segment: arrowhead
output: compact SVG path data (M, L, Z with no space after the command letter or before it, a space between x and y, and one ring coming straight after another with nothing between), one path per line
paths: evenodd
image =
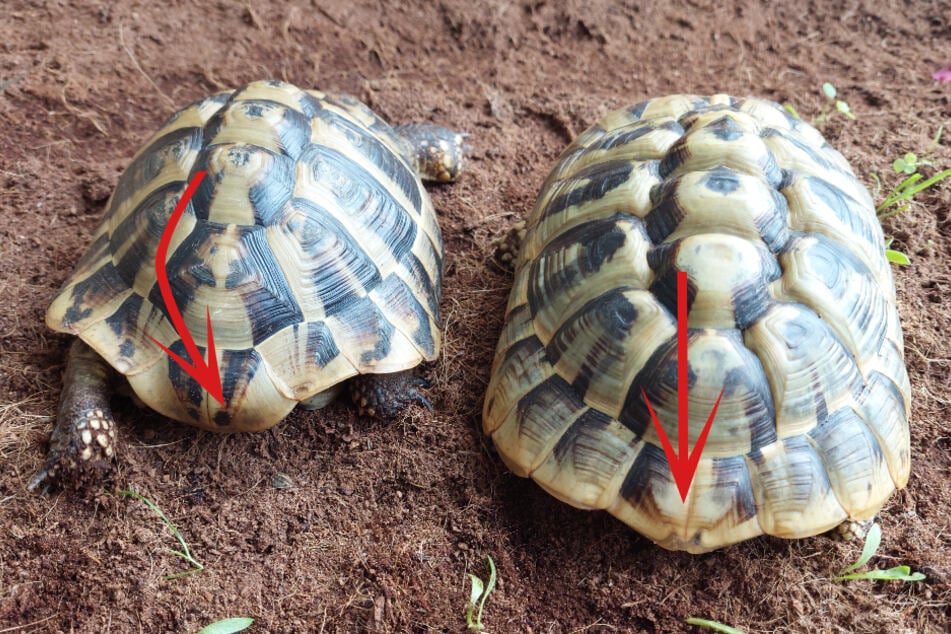
M685 502L697 470L702 452L725 389L725 386L721 391L692 452L684 451L682 455L678 456L657 417L643 388L642 394L662 444L672 474L681 498ZM678 425L687 425L687 420L680 420Z
M152 340L160 347L177 363L181 366L183 370L203 387L221 406L225 407L222 384L219 372L210 317L210 310L206 309L208 337L207 355L208 359L207 363L202 357L187 330L183 333L182 338L191 359L190 363L151 336Z

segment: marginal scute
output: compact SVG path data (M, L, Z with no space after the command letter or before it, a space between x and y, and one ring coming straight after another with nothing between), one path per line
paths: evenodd
M829 530L847 519L848 513L840 504L833 491L828 474L819 454L805 436L801 435L784 439L750 455L751 469L753 473L754 493L758 509L757 518L763 533L791 538L804 537Z
M217 431L253 431L274 425L298 402L329 391L352 375L403 371L438 357L441 345L439 302L443 256L442 238L431 201L406 156L404 144L391 127L352 97L309 91L278 81L262 81L204 99L178 112L140 150L118 184L92 246L49 309L46 321L53 329L77 334L130 381L138 396L150 407L171 418ZM223 407L162 351L158 343L189 359L157 280L154 257L170 216L197 171L207 172L172 233L165 268L175 303L202 356L208 354L210 314L225 400Z
M909 418L911 399L891 271L883 253L883 237L869 195L846 162L814 129L771 102L727 96L671 95L608 114L568 146L545 182L527 222L483 411L483 426L507 466L579 509L605 509L663 547L702 553L762 534L793 538L815 535L848 520L870 518L908 478L910 462ZM720 402L685 502L681 498L648 402L668 440L677 448L680 393L686 390L688 447L694 448L718 398ZM678 278L687 277L687 385L679 384Z
M831 413L807 434L809 438L819 452L837 499L842 507L849 510L850 518L862 520L874 516L894 489L894 484L889 473L882 450L876 437L869 428L849 406Z
M859 407L858 412L868 429L876 436L878 447L884 455L886 464L895 487L901 488L907 484L910 468L910 432L906 423L908 416L907 408L911 404L906 399L900 387L896 385L886 375L876 372L870 375L867 387L858 401Z

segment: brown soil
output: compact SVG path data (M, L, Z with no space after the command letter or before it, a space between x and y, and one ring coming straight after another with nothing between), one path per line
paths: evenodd
M934 83L929 74L947 63L951 15L945 2L858 1L771 3L676 0L652 2L452 0L294 2L3 0L0 21L0 349L0 632L192 632L221 617L252 615L254 632L463 631L468 572L483 573L486 554L498 563L500 584L487 602L484 623L491 632L697 632L684 618L701 615L751 632L948 632L951 624L951 522L949 402L949 183L938 187L885 227L914 264L895 269L914 397L912 479L881 513L885 537L875 566L906 564L927 574L924 583L834 582L829 578L857 557L861 545L820 537L792 542L763 538L700 557L661 551L605 514L574 511L506 471L480 433L481 402L511 277L487 265L492 241L528 212L547 170L568 140L610 109L671 92L752 94L791 103L808 119L821 108L820 83L830 80L859 117L854 122L835 116L820 127L871 187L874 172L890 187L899 182L889 164L907 150L922 153L940 125L951 119L951 84ZM430 120L470 131L474 151L468 172L458 184L431 189L446 238L445 354L431 370L434 412L418 409L390 424L361 419L342 403L317 412L296 411L275 429L262 434L219 436L172 424L117 397L121 458L115 488L135 488L156 502L179 527L205 571L169 582L162 577L184 569L171 534L142 502L101 494L90 502L69 494L31 495L24 486L43 458L58 395L66 340L43 326L44 308L86 247L120 171L140 144L174 109L213 91L266 77L355 94L390 121ZM951 165L951 136L933 151L936 164ZM276 471L289 475L294 487L278 491L270 484Z

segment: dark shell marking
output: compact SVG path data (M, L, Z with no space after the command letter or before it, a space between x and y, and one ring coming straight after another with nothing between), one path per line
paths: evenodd
M530 476L557 497L579 507L606 509L664 547L703 552L764 533L787 537L814 535L847 520L870 518L908 478L910 396L890 270L882 252L883 237L868 195L843 158L813 129L767 101L718 97L677 96L653 100L608 115L569 146L544 184L527 229L485 405L484 425L506 463L519 475ZM670 439L676 437L677 401L676 272L689 275L689 400L690 444L692 448L721 389L724 394L687 501L682 503L642 395L646 393Z
M50 327L79 335L116 368L128 376L145 403L170 417L213 429L237 431L263 428L279 420L294 404L359 373L396 373L437 357L440 343L438 304L443 254L441 236L430 200L404 154L404 143L387 124L353 98L302 90L280 82L257 82L232 93L218 94L177 112L142 148L120 180L93 245L48 312ZM150 340L153 336L179 353L184 351L160 294L153 264L158 241L185 186L199 169L208 172L187 208L173 237L166 268L176 303L202 352L206 345L205 309L210 310L226 402L222 409Z

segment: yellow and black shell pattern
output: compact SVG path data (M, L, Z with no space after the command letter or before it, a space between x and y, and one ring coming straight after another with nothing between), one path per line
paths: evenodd
M857 180L847 162L816 130L767 100L679 95L647 101L610 114L584 133L563 153L543 187L527 225L484 408L483 426L512 472L531 478L556 497L581 509L604 509L663 547L702 553L763 534L792 538L815 535L845 522L871 518L910 477L910 393L891 271L883 253L883 235L868 192ZM723 395L686 500L682 500L644 399L645 394L676 449L678 388L689 390L689 447L693 449L721 390ZM687 273L689 386L677 386L677 271Z
M439 310L443 245L432 205L393 128L352 97L299 89L287 83L270 81L211 96L176 113L148 140L121 177L90 248L47 311L47 324L55 330L78 335L123 375L143 402L166 416L201 427L221 431L253 431L273 426L297 404L358 374L397 372L437 358L440 349ZM225 403L223 407L163 352L152 337L187 360L184 344L174 328L156 280L155 252L176 203L197 171L207 172L173 233L166 268L174 300L203 356L207 345L206 308L210 314Z

